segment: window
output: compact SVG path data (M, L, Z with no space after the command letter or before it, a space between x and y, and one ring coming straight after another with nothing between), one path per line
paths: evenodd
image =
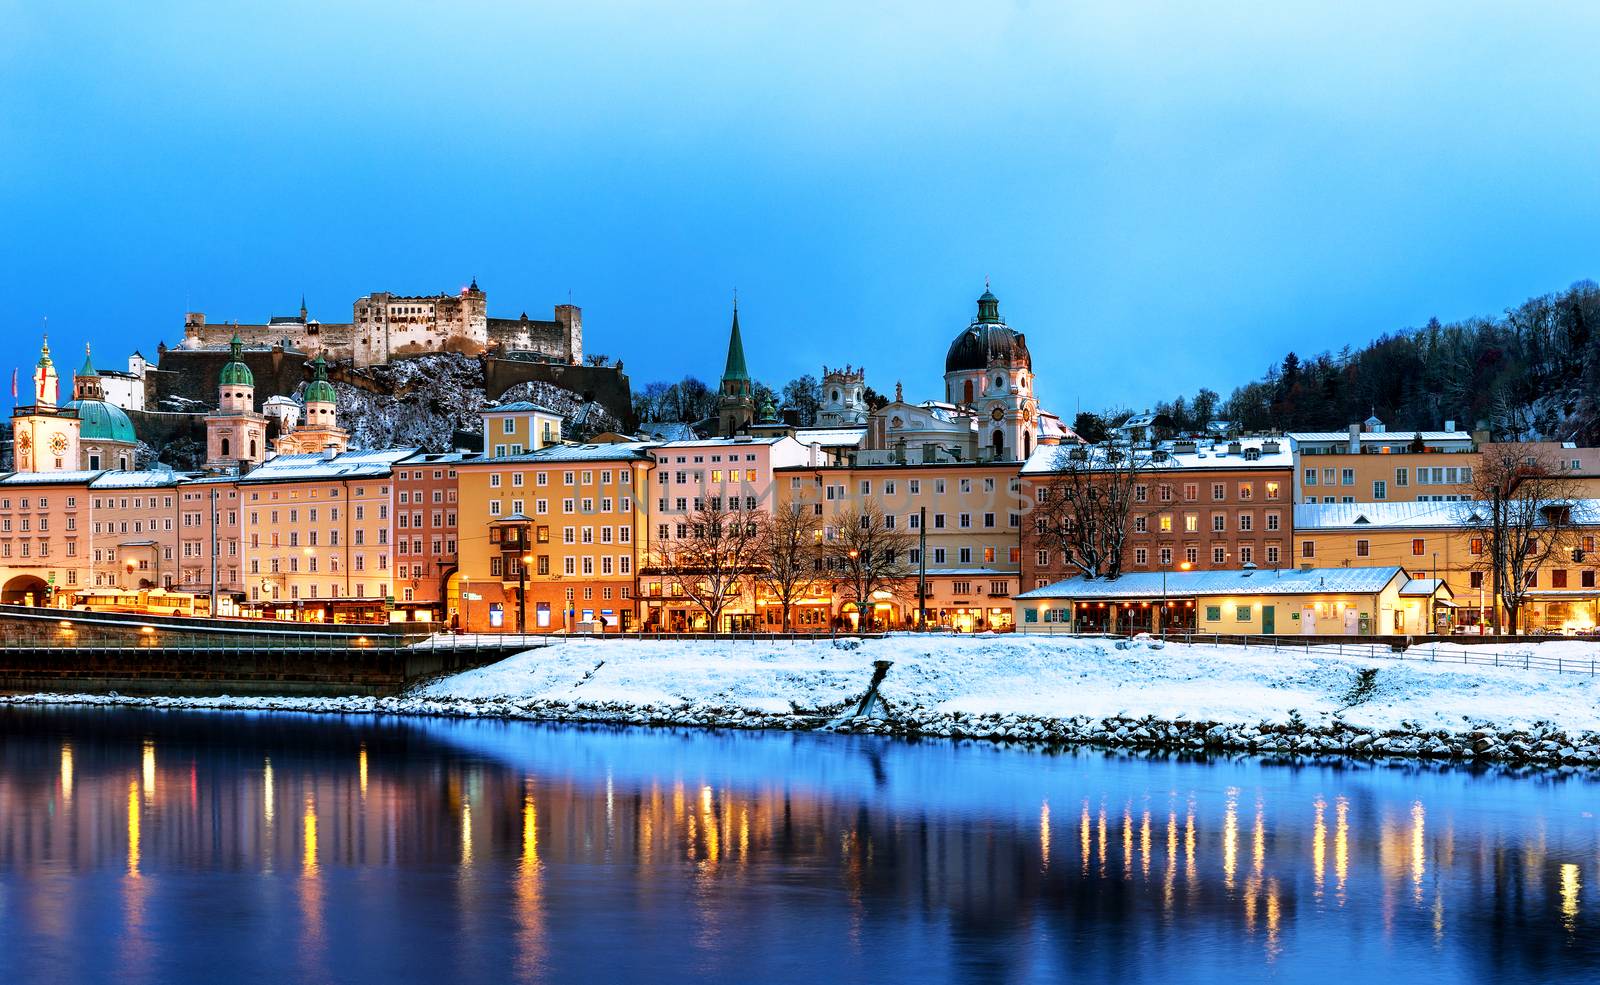
M1236 606L1236 620L1242 622L1248 622L1252 620L1253 610L1253 606L1248 604L1241 604Z
M1422 538L1413 538L1411 541L1411 554L1414 556L1422 556L1425 551L1425 540Z
M1480 571L1473 571L1469 573L1469 587L1473 589L1482 589L1484 580L1484 572ZM1592 574L1587 571L1586 574Z
M1213 565L1222 565L1226 563L1226 549L1220 545L1213 548Z
M1312 540L1304 540L1301 545L1301 557L1309 559L1315 557L1315 542Z
M1352 468L1343 468L1340 473L1340 485L1354 485L1355 481L1355 470Z
M1135 566L1145 566L1148 562L1148 549L1141 547L1135 549ZM1044 557L1047 553L1042 551L1038 553ZM1041 560L1041 566L1045 563Z
M1303 470L1303 484L1308 486L1317 484L1318 473L1316 468L1307 468Z
M1212 532L1226 532L1226 514L1222 513L1214 513L1212 516Z
M1554 589L1563 589L1568 587L1568 572L1564 569L1554 569L1551 573L1551 583L1550 587Z
M1409 485L1409 468L1405 467L1396 467L1394 471L1394 483L1396 487L1405 487Z
M1387 498L1387 483L1383 480L1373 480L1372 487L1374 500L1383 500Z
M1217 622L1221 620L1221 605L1206 605L1205 617L1208 622Z
M1266 548L1266 560L1268 564L1276 566L1279 562L1280 558L1280 548L1276 545L1268 545Z
M1358 539L1356 542L1356 556L1365 558L1370 556L1370 540L1364 539Z
M1172 549L1169 547L1163 547L1159 549L1158 555L1161 566L1170 566L1173 559Z

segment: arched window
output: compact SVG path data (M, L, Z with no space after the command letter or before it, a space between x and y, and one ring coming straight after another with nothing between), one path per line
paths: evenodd
M1005 441L1003 431L996 429L992 435L992 441L993 453L996 460L1003 460L1005 451Z
M249 444L249 454L252 459L257 456L257 444L256 439L252 438Z
M126 456L119 456L118 461L118 471L124 471L128 470L128 461Z
M230 439L226 437L221 439L220 446L220 453L221 457L226 458L230 453Z
M1032 447L1032 438L1031 434L1024 433L1023 438L1023 459L1030 458Z
M995 388L1003 390L1005 387L1004 377L998 375L995 379Z
M964 395L963 402L969 404L973 402L974 396L974 390L973 383L970 379L964 382Z
M834 390L832 396L832 400L836 403L841 400L841 394L838 390Z

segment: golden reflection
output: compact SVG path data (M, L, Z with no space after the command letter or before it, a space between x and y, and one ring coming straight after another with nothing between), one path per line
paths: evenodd
M1125 806L1122 823L1123 862L1122 869L1124 879L1131 879L1133 864L1133 828L1130 808Z
M1417 801L1412 804L1411 815L1412 821L1411 844L1411 869L1416 901L1420 902L1425 871L1425 811L1421 802Z
M1268 881L1265 910L1267 927L1266 952L1269 963L1274 960L1281 950L1279 938L1281 915L1278 880L1274 878Z
M1228 788L1225 805L1223 839L1223 862L1226 887L1230 893L1234 890L1237 859L1237 788Z
M1164 878L1163 908L1167 916L1171 917L1173 907L1178 850L1177 816L1175 811L1169 811L1167 830L1166 864Z
M275 811L274 796L274 776L270 756L264 760L263 787L263 816L269 831L274 820Z
M473 865L473 841L471 805L469 801L463 801L461 815L461 836L460 863L464 868Z
M1087 876L1091 851L1091 826L1089 804L1086 798L1082 810L1080 828L1080 854L1082 861L1082 872Z
M699 822L703 831L706 859L713 867L719 861L721 844L719 820L714 809L714 794L711 786L707 785L702 787L700 794L700 809Z
M141 827L139 785L137 781L130 781L128 790L127 811L127 870L130 877L136 878L140 877L141 837Z
M1048 871L1050 863L1050 812L1048 800L1044 800L1041 805L1039 829L1039 836L1041 856L1041 864L1042 870Z
M522 980L538 979L545 950L542 915L541 866L538 852L537 809L531 787L531 781L528 781L522 804L522 847L520 867L515 887L515 917L517 925L518 967Z
M741 865L748 861L750 822L748 808L741 808L740 812L738 853Z
M1348 816L1349 804L1345 797L1341 796L1336 799L1336 813L1334 851L1334 859L1337 895L1341 906L1345 900L1345 890L1348 872L1349 850L1348 835L1349 831Z
M60 756L60 780L62 797L65 802L70 803L73 793L74 769L73 749L70 743L63 743Z
M1263 875L1265 852L1265 840L1264 811L1262 803L1258 798L1254 821L1252 854L1254 875L1259 879Z
M156 764L155 745L154 741L148 739L143 742L142 759L142 773L144 788L143 792L146 802L152 802L156 792Z
M308 876L315 876L318 870L318 822L313 795L308 793L305 798L303 813L303 845L302 872Z
M1188 806L1185 825L1185 857L1186 863L1185 876L1186 882L1192 886L1196 881L1196 867L1195 850L1196 842L1194 805L1191 800Z
M1321 899L1324 887L1326 858L1326 840L1327 832L1324 814L1325 810L1325 801L1319 797L1314 803L1314 823L1312 844L1313 878L1316 898Z
M358 761L359 788L362 799L366 797L368 789L368 750L363 742L359 748Z
M1560 867L1560 893L1563 924L1570 934L1575 928L1576 919L1579 913L1581 884L1579 865L1572 863L1563 863Z
M1140 843L1142 875L1144 879L1148 881L1150 866L1151 842L1151 826L1149 809L1145 809L1142 814Z
M1097 854L1100 875L1104 878L1107 856L1107 813L1103 803L1098 813L1097 822Z

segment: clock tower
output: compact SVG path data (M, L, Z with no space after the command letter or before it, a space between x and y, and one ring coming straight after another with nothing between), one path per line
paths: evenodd
M50 472L73 471L79 469L79 421L74 409L59 407L59 377L53 363L46 338L33 374L34 400L32 406L18 407L13 416L14 469L20 472Z

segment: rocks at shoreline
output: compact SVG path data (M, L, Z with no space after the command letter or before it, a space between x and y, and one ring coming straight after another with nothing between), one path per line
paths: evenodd
M380 698L161 697L35 694L0 696L0 705L86 705L181 709L280 711L341 714L408 715L514 719L566 723L816 731L901 737L1090 746L1132 750L1248 753L1261 755L1399 757L1446 761L1600 768L1600 731L1564 731L1547 722L1525 729L1498 729L1486 723L1460 733L1408 723L1400 729L1376 730L1340 721L1336 714L1316 725L1293 713L1288 722L1224 723L1188 719L1181 714L1173 719L1080 716L1052 717L1007 713L973 714L914 707L887 717L839 720L820 712L771 713L685 701L673 705L502 697L470 700L404 696Z

